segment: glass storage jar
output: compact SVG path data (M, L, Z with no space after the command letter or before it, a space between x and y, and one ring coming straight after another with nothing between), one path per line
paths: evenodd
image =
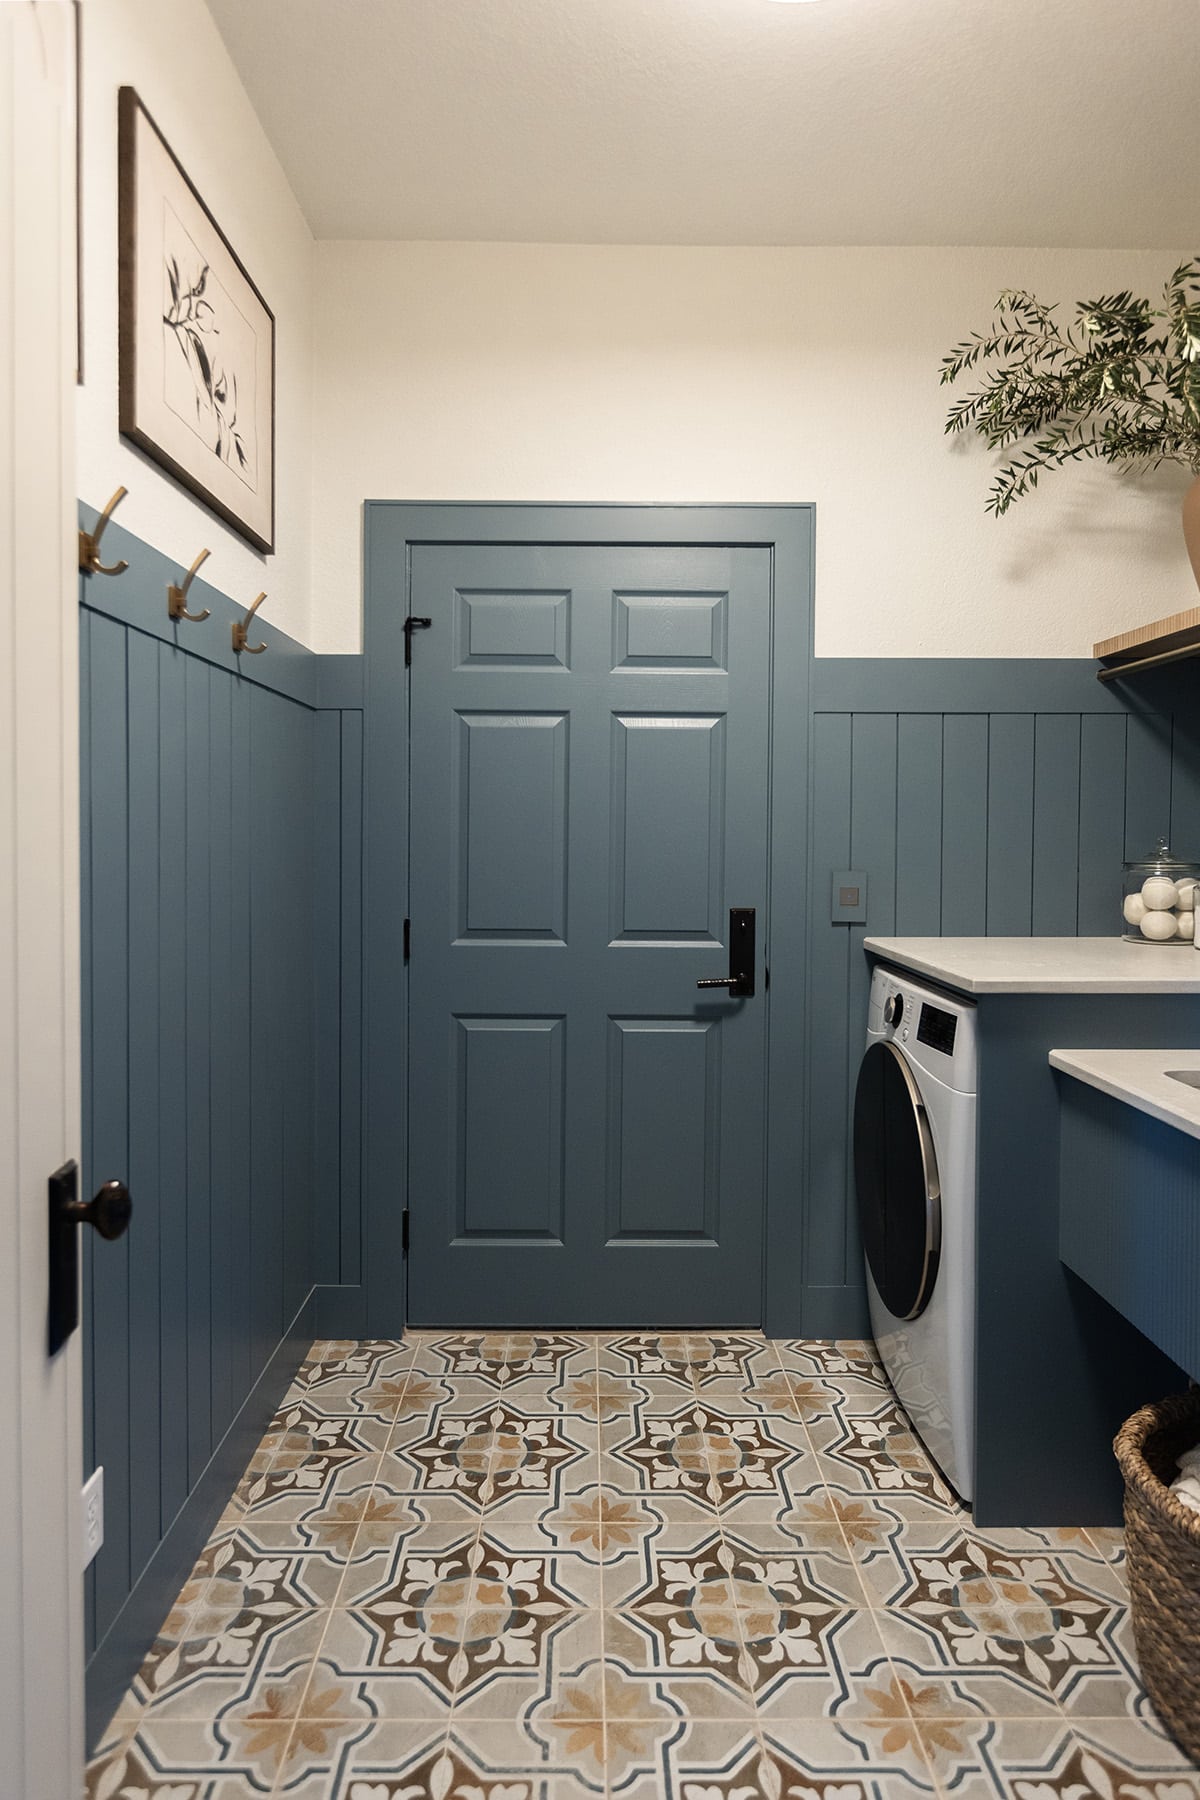
M1140 860L1128 861L1123 865L1123 934L1126 939L1142 943L1193 944L1195 937L1197 885L1200 881L1200 863L1173 858L1164 839L1160 839L1156 854Z

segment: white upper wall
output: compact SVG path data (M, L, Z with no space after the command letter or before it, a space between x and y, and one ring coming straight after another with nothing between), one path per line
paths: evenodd
M1019 285L1064 304L1126 286L1155 296L1181 254L1007 249L701 248L326 241L316 245L312 644L323 651L355 651L361 643L361 523L364 498L602 502L816 502L817 516L817 651L822 656L1089 656L1094 639L1196 603L1177 516L1187 471L1131 479L1091 464L1058 472L1000 521L983 511L993 463L981 442L945 439L944 414L956 391L938 386L940 357L987 318L999 289Z
M130 490L117 515L119 522L186 567L203 546L213 551L202 576L223 592L249 602L262 587L269 593L261 614L302 642L311 642L312 236L203 0L85 0L83 37L83 169L82 204L85 385L78 391L78 486L81 499L99 508L120 483ZM276 320L276 554L263 557L148 458L118 436L117 89L132 84L272 309Z

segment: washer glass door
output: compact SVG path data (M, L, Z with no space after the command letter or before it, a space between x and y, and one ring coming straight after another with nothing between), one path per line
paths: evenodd
M858 1075L854 1111L854 1170L866 1262L882 1301L892 1315L900 1320L914 1320L927 1306L936 1282L941 1236L940 1182L929 1122L914 1076L901 1051L892 1042L878 1042L868 1047Z

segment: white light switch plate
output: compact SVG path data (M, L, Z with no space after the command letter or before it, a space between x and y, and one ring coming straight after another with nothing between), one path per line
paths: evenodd
M103 1466L96 1468L81 1490L82 1505L83 1555L85 1569L91 1563L104 1542L104 1513Z

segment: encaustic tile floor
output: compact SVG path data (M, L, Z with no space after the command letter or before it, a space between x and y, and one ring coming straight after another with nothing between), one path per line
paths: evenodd
M1119 1532L1068 1530L977 1531L921 1453L867 1344L768 1341L758 1335L585 1335L531 1332L316 1344L110 1728L89 1771L90 1800L590 1800L919 1800L919 1796L1016 1796L1018 1800L1196 1800L1200 1777L1162 1731L1136 1678Z

